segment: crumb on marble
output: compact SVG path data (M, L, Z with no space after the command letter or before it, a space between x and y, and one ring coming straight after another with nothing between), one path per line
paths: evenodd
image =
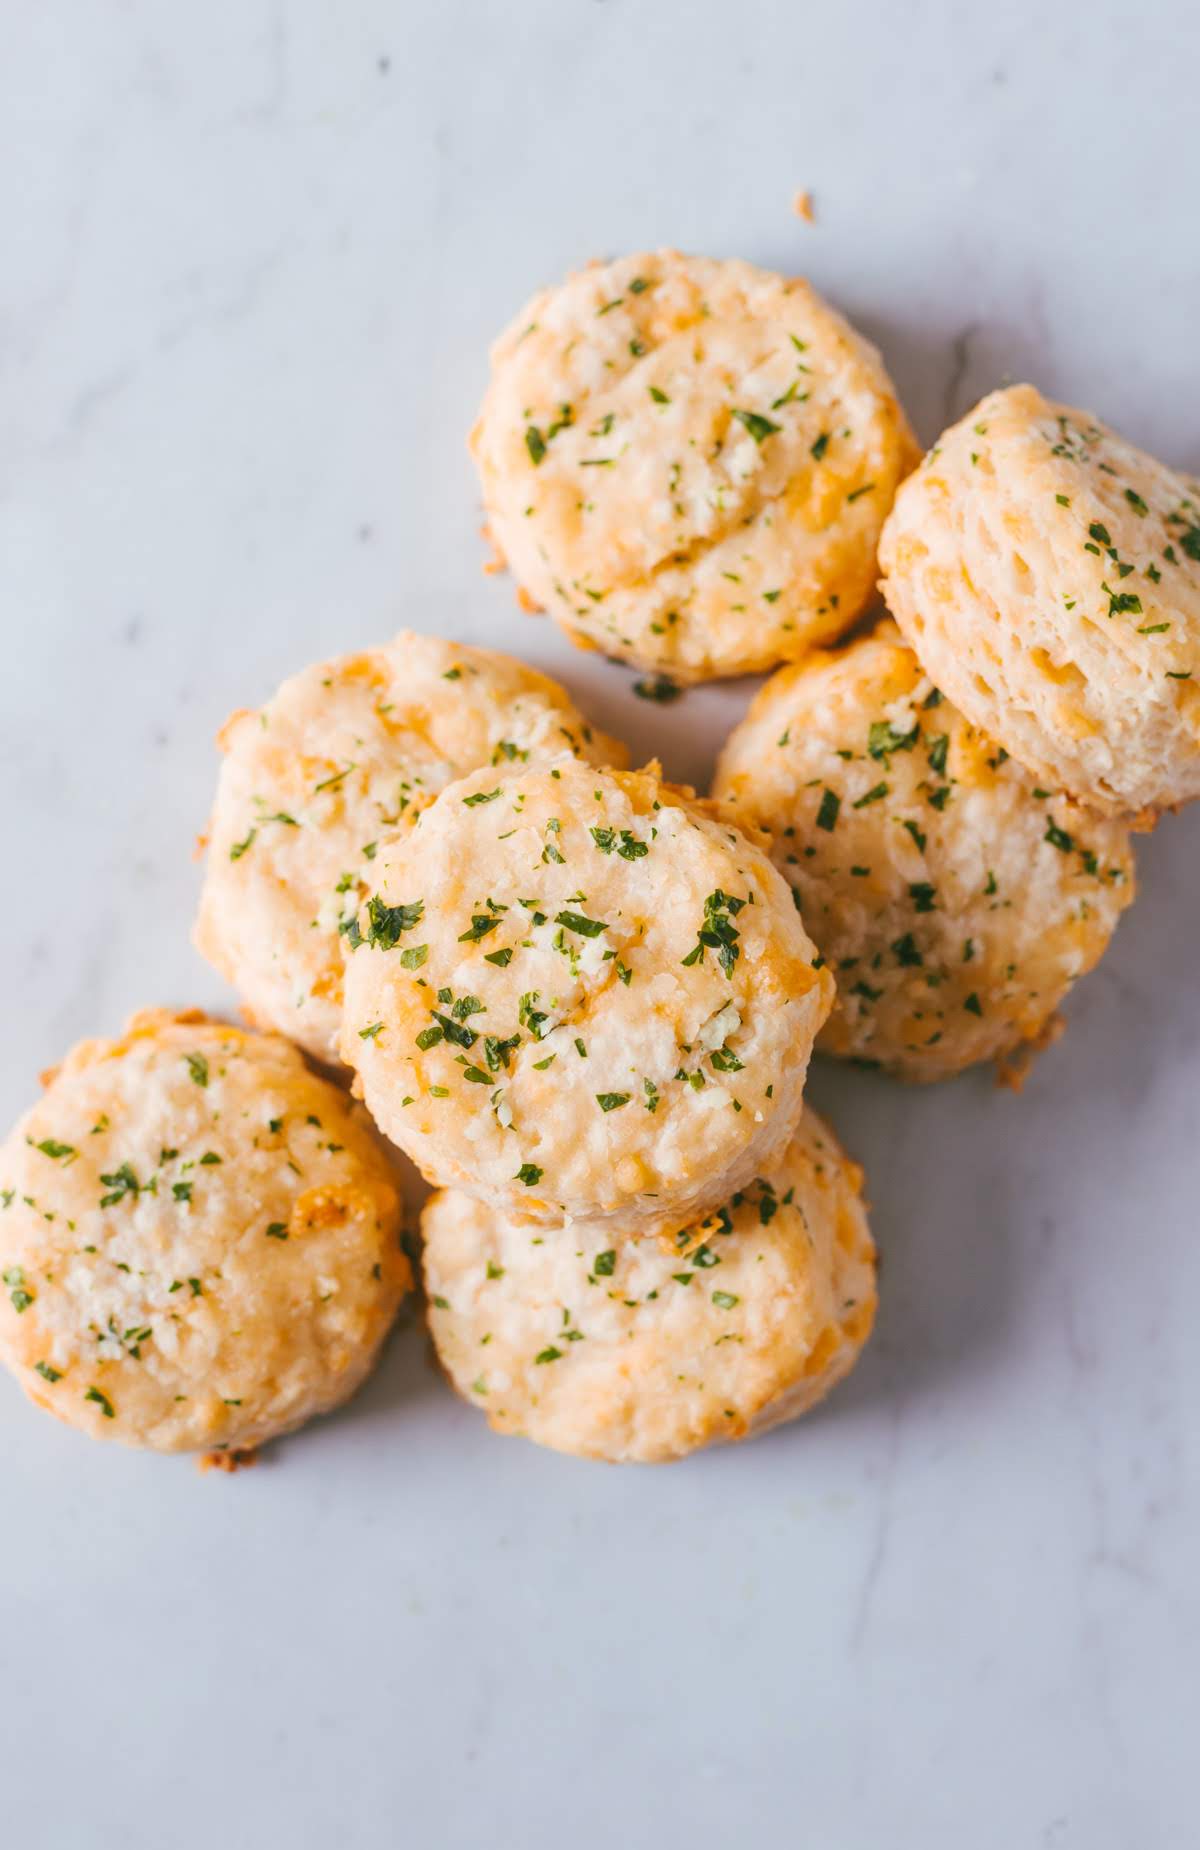
M998 1056L995 1061L996 1084L1018 1094L1022 1091L1035 1059L1061 1037L1066 1025L1064 1018L1056 1013L1045 1022L1037 1034L1009 1053Z
M202 1472L213 1470L226 1474L231 1474L243 1469L253 1468L259 1461L259 1454L256 1448L249 1448L238 1450L212 1451L199 1456L197 1460L198 1469Z

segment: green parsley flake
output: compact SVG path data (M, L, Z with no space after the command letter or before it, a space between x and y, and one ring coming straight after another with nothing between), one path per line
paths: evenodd
M565 927L575 933L590 938L599 937L607 928L607 924L573 911L563 911L555 915L555 923Z
M698 932L698 943L681 961L684 966L703 964L706 947L714 949L720 965L727 977L731 977L739 954L738 940L740 935L731 920L743 909L746 902L716 889L705 901L703 922Z
M633 693L639 698L659 704L669 704L680 698L683 692L682 688L667 675L659 674L652 678L640 679L633 684Z
M825 831L832 832L837 822L841 804L841 797L827 786L823 791L816 819L816 826Z
M782 427L756 412L735 408L731 414L746 429L757 445L761 445L770 436L779 432Z

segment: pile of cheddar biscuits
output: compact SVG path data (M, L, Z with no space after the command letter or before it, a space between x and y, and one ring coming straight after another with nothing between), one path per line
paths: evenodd
M576 642L650 671L663 687L774 668L722 751L710 797L674 785L592 727L561 687L509 657L415 634L305 669L226 726L195 942L238 993L249 1029L186 1012L143 1011L119 1037L74 1048L0 1149L0 1354L35 1403L96 1436L233 1461L346 1399L367 1375L420 1262L432 1341L452 1383L502 1431L607 1460L664 1460L795 1417L851 1369L875 1317L875 1266L859 1171L803 1097L813 1047L907 1079L938 1081L986 1059L1014 1067L1056 1033L1059 1003L1101 955L1135 887L1130 832L1200 792L1200 489L1080 413L1021 385L991 393L921 459L879 355L803 282L665 250L589 268L535 297L493 348L491 380L472 439L491 536L529 607L546 609ZM398 1151L432 1183L418 1253L404 1250Z

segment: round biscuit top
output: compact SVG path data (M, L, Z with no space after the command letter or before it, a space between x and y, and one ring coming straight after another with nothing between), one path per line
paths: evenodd
M49 1076L43 1095L0 1146L0 1354L37 1405L92 1435L165 1451L250 1449L341 1403L365 1377L411 1280L399 1242L401 1205L390 1167L363 1113L280 1039L240 1031L197 1015L146 1011L116 1040L83 1042Z
M1050 402L1029 385L991 393L941 438L900 492L881 541L882 587L889 607L933 678L974 723L992 735L1042 780L1105 812L1130 814L1172 806L1200 794L1200 487L1142 452L1082 411Z
M491 535L528 597L551 613L577 642L689 681L766 669L846 630L874 591L878 534L899 482L919 454L879 355L801 279L786 279L739 261L718 261L662 250L587 267L534 297L493 346L491 379L472 438Z
M342 933L370 887L371 863L383 843L404 830L447 783L483 765L504 777L529 763L568 751L597 762L625 763L625 748L589 726L560 685L505 655L405 631L385 646L310 666L285 682L262 710L235 714L219 736L224 755L210 828L206 875L195 932L196 945L238 992L252 1021L290 1036L318 1060L334 1062L341 1009Z
M423 1210L424 1268L431 1330L440 1360L460 1394L484 1410L494 1428L562 1451L614 1461L664 1462L717 1442L754 1435L806 1411L850 1370L870 1332L876 1307L874 1251L860 1194L861 1176L817 1114L806 1108L794 1138L772 1165L702 1224L669 1243L629 1233L606 1247L545 1235L460 1192L437 1193Z
M795 889L802 915L835 976L839 995L817 1046L916 1080L937 1080L1041 1037L1076 978L1096 964L1135 888L1129 832L1119 822L1086 812L1056 789L1046 789L939 693L893 624L885 621L873 634L780 672L768 682L722 751L713 792L728 814L772 835L774 860Z
M568 759L503 780L481 772L450 787L375 864L376 891L360 915L347 965L342 1057L353 1065L375 1122L439 1185L464 1188L512 1214L546 1224L677 1226L703 1212L752 1177L793 1132L814 1037L830 1006L833 986L800 922L789 890L762 850L651 774L599 771Z

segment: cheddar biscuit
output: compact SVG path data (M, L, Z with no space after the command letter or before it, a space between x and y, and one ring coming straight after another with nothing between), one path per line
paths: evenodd
M460 1393L485 1411L493 1428L566 1452L614 1461L665 1462L707 1445L756 1434L806 1411L850 1370L870 1332L876 1305L874 1250L860 1193L861 1177L818 1116L806 1108L794 1139L767 1169L702 1225L681 1235L677 1247L621 1227L607 1248L566 1235L553 1239L460 1192L437 1193L423 1211L424 1269L431 1329L441 1362Z
M1200 486L1166 468L1081 411L1048 402L1030 385L994 392L942 437L901 491L880 545L884 596L926 668L972 723L985 729L1042 780L1103 811L1129 814L1171 806L1200 794Z
M278 1037L249 1034L195 1015L151 1011L135 1016L119 1040L83 1042L70 1053L0 1149L0 1355L35 1403L91 1435L166 1451L252 1449L345 1401L366 1377L411 1280L399 1242L401 1205L388 1164L362 1112Z
M899 481L919 454L878 354L802 280L783 278L739 261L718 261L661 250L586 268L534 297L493 346L491 380L471 440L492 537L528 597L547 609L578 643L692 681L765 669L847 629L872 594L879 532Z
M526 764L568 750L598 762L626 762L624 747L594 731L555 682L506 656L404 631L386 646L311 666L285 682L261 711L235 714L220 736L224 757L211 825L207 870L195 935L197 947L239 992L252 1021L288 1035L319 1060L334 1060L340 1018L342 967L340 935L370 887L371 861L390 836L402 831L448 782L482 765L505 777Z
M781 671L765 686L722 752L713 793L731 815L772 834L774 860L794 887L803 918L835 975L839 995L818 1047L919 1080L940 1079L1041 1036L1077 977L1096 964L1135 889L1129 833L1120 823L1084 811L1055 788L1046 788L942 697L890 621L865 638Z
M509 1213L559 1228L564 1218L596 1230L641 1221L647 1231L693 1219L753 1177L787 1141L797 1120L811 1044L830 1006L833 986L796 914L790 891L762 850L651 774L598 771L569 758L502 780L489 769L450 786L375 863L376 890L358 916L347 966L341 1056L355 1067L372 1117L437 1185L463 1188Z

